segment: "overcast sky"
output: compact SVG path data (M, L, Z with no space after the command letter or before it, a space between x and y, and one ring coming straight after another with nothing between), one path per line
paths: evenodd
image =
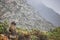
M37 9L39 11L40 11L41 16L43 17L47 20L54 24L56 26L60 26L60 0L27 0L27 4L28 3L33 7ZM57 14L58 14L58 15L57 16Z

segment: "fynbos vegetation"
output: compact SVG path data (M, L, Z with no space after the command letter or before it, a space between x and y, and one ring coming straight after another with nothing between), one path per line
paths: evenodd
M29 31L25 29L25 30L17 27L18 38L15 39L18 40L60 40L60 28L57 28L50 32L42 31L34 29L32 29ZM0 40L2 36L1 35L1 34L6 36L7 40L8 38L7 34L8 36L7 31L8 26L9 27L7 22L6 21L4 22L0 22ZM4 38L4 40L5 40L5 39Z

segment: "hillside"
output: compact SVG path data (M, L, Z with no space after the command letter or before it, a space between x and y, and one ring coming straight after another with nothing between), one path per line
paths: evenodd
M53 28L56 28L52 25L53 24L47 21L39 15L36 13L40 13L38 12L36 12L31 6L26 3L26 0L7 0L3 1L5 0L0 0L0 21L8 20L10 24L11 21L16 21L18 27L22 28L23 29L28 29L29 30L34 28L35 29L44 30L48 31Z

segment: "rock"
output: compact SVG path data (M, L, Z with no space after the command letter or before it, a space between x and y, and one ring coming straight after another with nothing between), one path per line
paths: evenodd
M8 22L15 21L16 21L17 25L17 26L21 26L19 27L23 29L28 29L28 30L36 28L34 29L36 29L49 31L51 29L55 27L52 25L53 24L47 21L39 15L36 13L40 13L38 12L31 7L31 6L26 3L26 0L4 0L6 1L3 0L1 1L0 2L0 14L1 16L0 17L2 21L6 20L6 19L10 21Z

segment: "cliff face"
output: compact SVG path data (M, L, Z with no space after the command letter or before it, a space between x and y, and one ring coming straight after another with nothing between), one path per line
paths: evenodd
M26 29L30 30L28 29L36 28L37 29L49 31L51 29L55 27L51 24L51 23L47 21L36 13L39 13L35 11L32 7L27 4L25 0L7 0L3 1L5 0L0 0L0 20L5 20L6 19L10 21L10 22L14 20L15 22L16 20L17 26L20 26L20 28Z

